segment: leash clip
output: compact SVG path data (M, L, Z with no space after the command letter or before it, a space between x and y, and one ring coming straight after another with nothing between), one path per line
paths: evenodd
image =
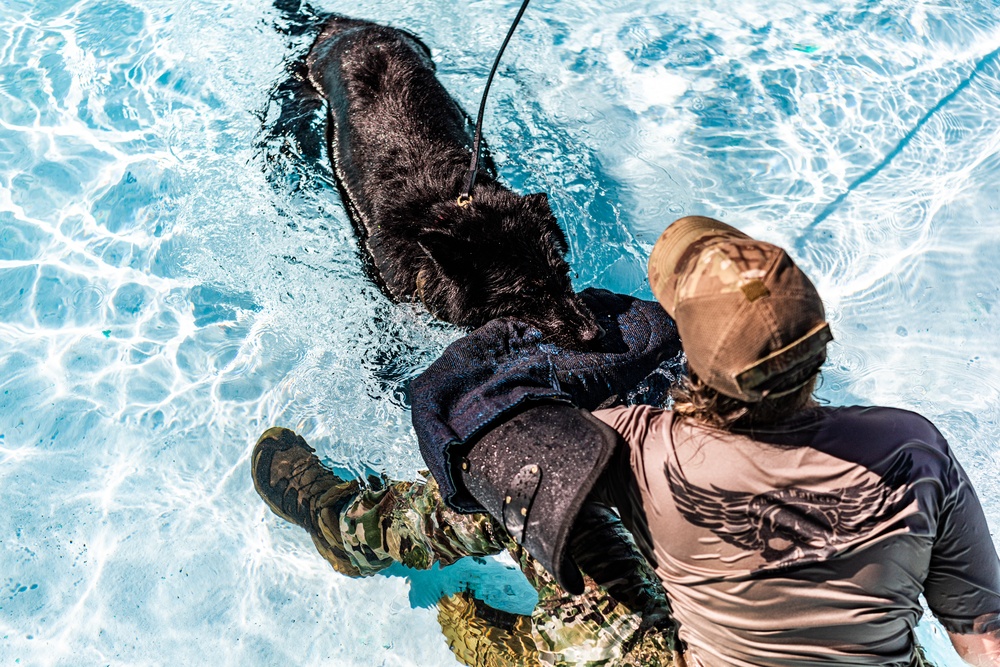
M456 204L461 208L467 208L471 204L472 200L472 196L468 194L462 194L457 197Z

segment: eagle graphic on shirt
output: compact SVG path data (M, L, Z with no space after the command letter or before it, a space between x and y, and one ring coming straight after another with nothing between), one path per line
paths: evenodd
M760 552L769 570L821 560L832 556L838 547L863 535L874 526L897 514L903 506L907 480L912 468L912 460L908 454L897 459L884 474L871 481L832 490L814 491L797 487L788 487L757 494L727 490L712 486L706 489L690 483L672 461L666 470L675 505L687 521L699 527L707 528L724 541L742 549Z

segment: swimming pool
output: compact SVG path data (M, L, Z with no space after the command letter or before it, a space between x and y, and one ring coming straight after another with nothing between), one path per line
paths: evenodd
M394 570L359 581L337 575L316 554L305 533L274 518L252 490L247 454L260 431L275 423L298 429L328 461L358 474L370 470L410 479L422 463L393 379L424 367L458 333L415 308L393 306L365 279L352 230L321 167L303 187L269 181L255 144L266 99L296 41L274 29L277 14L268 1L9 0L0 7L0 511L0 662L27 665L456 665L438 630L434 602L440 594L470 586L499 607L524 610L532 591L504 561L470 562L430 574ZM1000 317L1000 5L966 0L944 6L913 0L800 3L763 0L536 3L526 14L495 81L484 129L504 179L518 191L546 191L570 239L575 281L648 297L643 264L653 241L667 222L687 212L714 215L788 248L824 294L835 337L820 393L834 402L884 403L923 412L943 430L974 481L994 531L1000 528L1000 360L995 343ZM472 111L495 50L519 3L361 0L349 12L415 31L432 47L444 85ZM935 623L918 629L940 665L955 664Z

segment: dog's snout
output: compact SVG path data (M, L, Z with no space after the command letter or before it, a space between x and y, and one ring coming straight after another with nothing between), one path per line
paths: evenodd
M585 343L591 343L599 341L604 338L606 334L605 330L599 325L595 323L594 325L585 328L581 333L581 341Z
M606 332L597 322L595 316L586 305L579 299L572 303L573 309L573 319L577 326L577 331L576 336L579 341L586 346L591 347L605 336Z

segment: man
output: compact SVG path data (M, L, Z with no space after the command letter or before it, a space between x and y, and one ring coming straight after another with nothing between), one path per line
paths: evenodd
M921 593L964 659L974 665L1000 665L1000 565L979 501L947 442L932 424L913 412L881 407L820 407L810 397L831 336L817 291L784 251L712 219L691 216L674 222L657 241L648 264L653 294L676 323L687 355L689 376L670 411L641 406L614 408L593 413L623 436L628 445L605 472L605 484L666 588L691 667L919 664L912 630L922 614Z
M371 575L397 562L420 570L451 563L465 556L486 556L509 550L540 597L530 618L494 610L465 593L439 600L439 622L457 659L473 667L533 667L542 663L570 667L668 667L673 664L674 628L660 583L612 510L598 502L581 502L600 471L590 465L564 466L570 446L558 446L560 473L547 476L544 492L572 487L580 502L560 506L554 515L545 500L538 503L538 516L574 529L573 535L561 534L556 551L572 561L575 575L563 586L549 574L551 550L538 549L541 561L531 556L467 494L460 466L453 478L443 473L444 459L430 455L429 464L443 482L447 505L437 481L364 483L339 478L319 461L311 447L291 430L272 427L261 436L251 458L254 487L275 514L306 529L321 555L340 573L355 577ZM586 430L573 445L585 451L605 449L604 464L610 456L599 421L580 419L576 405L593 409L602 403L641 400L660 402L677 378L671 372L680 352L676 330L659 305L595 289L581 294L605 331L601 352L580 352L547 345L536 330L513 320L497 320L456 342L413 384L415 426L425 449L469 453L481 443L500 443L507 452L521 439L541 428L559 444L581 423ZM554 418L520 422L525 405L536 405ZM541 530L538 535L549 538L555 531ZM587 575L580 579L576 565Z

